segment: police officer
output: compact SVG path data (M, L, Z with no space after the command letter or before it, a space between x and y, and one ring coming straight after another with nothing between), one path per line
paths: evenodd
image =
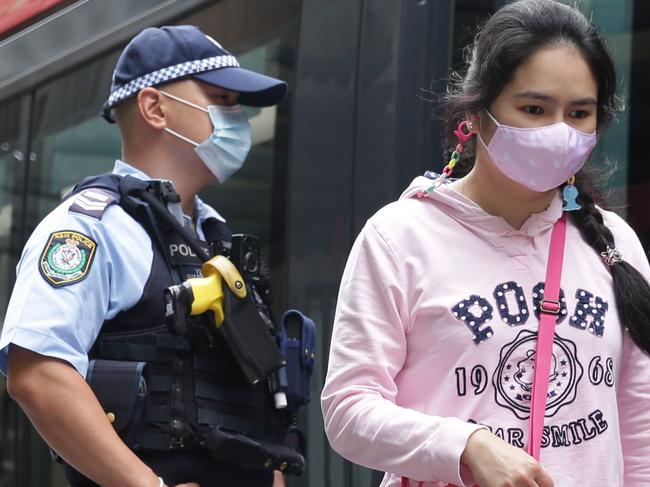
M235 58L213 39L191 25L145 29L128 44L117 63L103 115L110 123L116 121L122 138L122 158L116 161L112 175L96 178L80 186L39 224L24 247L0 342L0 371L7 376L8 393L16 400L51 447L66 463L66 475L71 485L155 487L197 482L202 486L271 486L274 469L257 470L214 459L199 447L201 427L219 420L213 416L201 421L202 404L213 404L221 390L197 383L199 372L206 381L215 376L209 365L197 373L199 359L190 340L174 341L163 330L162 289L198 273L201 262L196 260L196 249L207 241L227 241L230 235L222 217L195 194L214 181L225 182L243 163L251 144L250 126L239 105L270 106L279 103L288 91L285 82L240 68ZM126 364L141 361L158 366L159 376L149 375L149 411L144 432L134 453L117 433L121 418L106 410L85 379L92 358L124 359ZM130 401L129 392L118 387L108 391L107 399ZM167 212L167 221L152 213L153 197ZM187 240L188 231L196 240L193 248ZM169 231L175 221L181 235ZM199 388L207 391L199 399ZM130 336L139 337L135 346Z

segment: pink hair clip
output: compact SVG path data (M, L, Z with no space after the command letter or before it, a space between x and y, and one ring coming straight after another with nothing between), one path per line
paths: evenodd
M459 124L457 129L453 133L459 139L460 144L464 144L466 142L474 135L469 129L467 120L462 120ZM466 128L467 132L464 132Z

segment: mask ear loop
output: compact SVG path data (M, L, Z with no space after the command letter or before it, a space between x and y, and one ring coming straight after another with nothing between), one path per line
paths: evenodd
M453 171L459 160L464 148L463 145L474 135L471 131L471 125L467 120L463 120L459 124L457 129L453 131L454 134L459 141L451 155L450 160L443 170L441 174L434 180L431 186L424 190L417 193L417 198L423 198L427 197L436 189L443 184L445 184L447 179L453 174Z

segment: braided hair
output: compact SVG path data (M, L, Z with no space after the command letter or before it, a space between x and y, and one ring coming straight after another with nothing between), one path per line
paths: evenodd
M507 83L513 79L515 70L533 54L543 48L559 44L571 45L579 51L589 66L598 86L597 130L600 134L610 123L615 113L622 108L616 92L616 75L613 61L599 33L576 7L563 4L555 0L520 0L505 6L494 14L479 30L472 45L465 51L466 63L464 74L453 73L443 101L446 108L445 127L448 147L455 143L454 130L467 113L481 113L488 109ZM622 261L609 266L613 280L616 303L621 321L628 329L633 340L641 349L650 355L650 286L643 276L629 263ZM570 217L587 243L600 255L615 248L614 236L604 223L603 216L594 199L594 189L587 167L576 173L576 185L580 194L578 201L582 206L581 210L570 212ZM474 162L476 149L476 141L466 143L457 168L461 174L469 171Z
M643 276L632 266L624 260L609 267L613 279L615 299L619 315L622 323L626 324L632 338L637 345L647 353L650 353L650 327L648 321L650 317L650 286ZM576 182L580 195L578 199L583 208L579 211L571 212L571 216L586 242L600 254L607 254L607 250L616 248L614 235L604 223L602 214L598 208L585 183L584 178L576 178Z

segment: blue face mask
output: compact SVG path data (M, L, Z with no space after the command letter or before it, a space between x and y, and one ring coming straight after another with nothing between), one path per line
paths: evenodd
M251 127L240 105L230 106L210 105L205 108L166 92L158 90L168 97L197 109L208 113L213 126L213 132L205 142L198 143L168 128L164 130L195 146L195 152L222 184L231 176L242 167L251 147Z

